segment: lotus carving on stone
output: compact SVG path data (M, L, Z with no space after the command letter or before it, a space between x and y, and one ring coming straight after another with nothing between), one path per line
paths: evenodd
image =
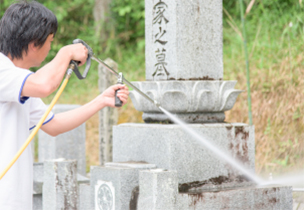
M165 109L173 113L203 113L224 112L233 108L238 95L243 91L234 89L234 87L237 81L209 81L202 80L198 81L156 81L134 82L131 83L134 85L150 97L158 102ZM130 97L136 109L148 113L156 113L161 112L155 105L143 97L136 91L130 91Z

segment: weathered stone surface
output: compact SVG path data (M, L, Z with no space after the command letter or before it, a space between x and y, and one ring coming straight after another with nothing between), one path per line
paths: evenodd
M43 190L44 172L44 164L39 162L35 163L34 162L33 185L33 209L36 210L42 210L42 194ZM90 181L88 178L79 174L77 174L77 182L79 186L82 185L89 185ZM88 196L86 197L85 191L84 189L80 189L78 190L82 193L81 194L79 198L82 202L82 206L85 206L86 202L90 202L88 200ZM87 209L85 208L79 208L82 209Z
M50 210L71 209L78 209L78 196L77 173L77 160L52 160L50 161L44 161L44 172L43 195L43 210Z
M85 123L78 127L68 132L59 135L55 137L50 136L41 130L39 130L39 162L42 162L46 160L56 159L60 158L71 159L76 159L78 168L77 169L79 174L86 175L85 141L86 137L85 132ZM79 107L79 105L62 105L58 104L54 106L52 111L56 114L57 113L68 111Z
M115 162L134 161L144 161L148 163L154 163L158 168L162 168L170 170L176 170L178 175L178 180L180 184L180 190L187 191L194 188L213 189L219 189L227 187L237 187L251 185L241 173L235 170L223 160L218 159L218 156L210 151L199 143L187 133L184 132L178 125L172 124L167 125L153 124L121 124L113 128L113 146L114 144L113 157ZM240 123L219 123L217 124L188 124L191 128L199 134L205 139L207 139L217 147L231 155L242 162L244 166L254 173L255 154L254 141L254 127Z
M112 126L117 124L118 120L118 109L114 109L109 107L106 107L99 111L99 149L100 147L99 155L100 165L104 165L107 162L111 162L112 160ZM108 87L117 83L117 77L112 74L108 69L104 67L100 64L98 67L98 76L99 74L98 84L100 93L101 93L107 89ZM109 66L115 70L118 71L118 64L109 58L107 58L104 62Z
M130 209L135 210L137 205L138 190L139 182L139 170L148 168L147 166L143 166L143 168L137 167L140 165L144 165L143 163L137 164L136 163L130 167L131 163L127 163L124 167L122 162L116 166L109 166L105 167L97 166L91 166L91 190L92 196L92 209L100 210L106 207L109 209L121 210ZM149 165L154 168L156 166Z
M146 80L219 80L223 78L223 59L222 22L222 0L203 0L191 1L177 0L173 1L165 0L145 0L145 19L146 53Z
M178 192L178 182L177 175L176 171L168 171L160 169L151 169L153 170L139 171L139 189L138 210L155 210L157 209L176 210L178 206L177 198Z
M154 100L155 100L164 108L186 122L193 123L216 122L223 122L225 118L224 112L232 108L238 96L242 91L234 89L236 81L159 81L155 82L149 81L151 82L133 82L134 85L145 93ZM136 109L144 112L143 116L144 122L163 121L172 121L152 103L144 98L136 91L131 91L130 96Z
M179 206L178 210L193 210L197 209L204 210L223 210L221 209L230 210L244 210L242 209L251 210L273 210L271 209L280 210L293 210L292 191L292 187L274 186L266 186L264 187L259 187L241 188L230 190L207 192L186 193L178 195L178 200Z

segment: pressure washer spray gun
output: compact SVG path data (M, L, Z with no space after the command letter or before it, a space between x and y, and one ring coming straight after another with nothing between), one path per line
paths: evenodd
M91 65L91 57L99 63L107 67L111 72L117 76L117 84L123 84L123 78L122 73L118 73L110 67L107 65L101 60L95 57L92 49L89 45L82 40L80 39L75 39L73 42L73 44L81 43L82 44L88 49L88 57L86 62L86 66L84 71L83 74L80 73L78 67L78 62L72 60L70 64L70 66L73 65L72 68L68 68L71 69L67 71L73 71L80 80L85 79L87 75ZM120 90L116 90L115 93L115 106L117 107L121 107L123 102L117 97L117 92Z
M73 72L75 73L79 80L85 79L89 71L91 64L91 59L96 61L105 67L115 75L117 76L119 84L123 84L123 82L132 87L136 91L159 108L160 108L160 104L156 101L152 99L132 84L123 77L122 73L118 73L101 60L94 55L92 48L88 45L81 39L75 39L72 44L82 43L88 50L88 57L86 62L86 66L82 75L79 71L78 67L79 61L71 61L66 74L65 78L53 99L48 108L29 136L24 144L17 153L12 160L5 169L1 172L0 177L0 181L7 172L17 160L27 147L35 136L54 106L62 93L69 79ZM117 93L119 90L115 91L115 107L122 107L122 101L117 97Z
M73 42L74 44L78 43L82 43L87 48L89 52L88 53L87 65L84 71L83 75L80 74L77 67L76 68L74 71L78 78L81 79L85 78L87 73L88 73L87 66L90 65L91 58L97 62L102 65L115 75L116 75L118 79L118 83L122 84L123 82L127 85L131 87L145 98L151 102L159 108L160 106L160 105L157 101L152 99L135 86L123 77L122 73L119 73L105 63L97 57L94 54L92 48L83 41L84 40L79 39L75 39ZM89 61L89 65L88 63Z

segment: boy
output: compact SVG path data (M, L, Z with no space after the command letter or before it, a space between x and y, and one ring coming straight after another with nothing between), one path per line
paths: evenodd
M4 169L21 147L30 133L29 129L35 126L47 108L40 98L48 96L58 88L64 76L70 61L73 60L80 61L80 65L84 64L86 60L88 52L86 48L81 44L75 44L66 46L61 48L53 60L34 73L28 70L29 68L39 66L47 55L51 47L51 43L57 30L57 20L54 14L44 6L35 1L31 2L24 1L19 3L14 4L9 7L0 21L0 172ZM33 168L33 159L30 145L23 153L7 173L0 181L0 210L32 210ZM89 103L77 109L65 113L55 114L50 113L43 125L40 129L53 136L68 131L80 125L101 109L106 106L114 107L114 97L116 89L120 89L117 95L125 104L127 100L129 92L127 87L123 85L115 85L110 87Z

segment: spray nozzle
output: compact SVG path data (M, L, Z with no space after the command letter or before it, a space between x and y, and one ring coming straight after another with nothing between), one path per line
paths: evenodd
M117 84L123 84L123 74L120 72L117 77Z

